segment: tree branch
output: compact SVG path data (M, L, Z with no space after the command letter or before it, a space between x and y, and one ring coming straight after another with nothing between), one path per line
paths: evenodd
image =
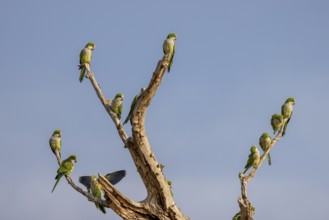
M65 177L69 185L77 191L86 197L89 201L94 202L106 207L109 207L108 203L104 200L99 199L95 197L91 194L83 190L75 184L71 177L66 175L65 176ZM56 150L56 154L55 154L57 161L59 165L60 166L62 162L61 158L58 152Z
M90 64L84 64L86 65L87 75L87 79L88 77L98 97L102 104L114 123L116 127L120 137L124 144L126 145L127 143L128 136L123 126L118 118L115 113L112 112L110 107L111 103L111 100L107 100L103 94L99 85L96 80L95 76L94 75L91 71L89 65Z
M145 118L147 109L159 86L168 67L168 55L164 55L162 59L158 63L156 69L153 74L148 87L139 98L131 118L132 126L132 137L128 137L123 126L117 116L112 112L110 107L111 101L105 98L88 64L86 65L87 75L100 101L116 126L119 135L124 144L128 149L147 190L147 198L142 202L136 202L132 201L123 195L111 184L102 176L99 177L99 181L103 188L108 204L103 206L112 208L116 213L124 219L146 219L177 220L185 220L190 218L183 215L181 211L176 205L171 194L171 190L162 172L163 165L158 163L150 147L145 130Z
M239 173L239 176L241 184L241 197L239 197L238 201L240 209L241 215L241 220L253 220L253 217L255 213L255 210L248 198L247 191L247 185L248 183L254 176L266 158L271 150L274 146L280 139L282 137L283 129L288 119L286 118L282 124L282 125L278 133L272 141L271 144L263 154L260 158L260 160L257 166L253 167L253 168L248 175L244 176L242 172Z

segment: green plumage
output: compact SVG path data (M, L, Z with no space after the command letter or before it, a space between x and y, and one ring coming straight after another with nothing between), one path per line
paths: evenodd
M282 136L284 136L286 131L287 126L289 122L293 112L293 105L295 105L295 99L291 97L287 99L286 102L282 105L281 109L281 113L284 118L288 120L286 122L283 129Z
M241 218L241 212L240 211L234 215L232 219L233 220L240 220Z
M85 75L86 69L85 64L90 64L92 56L92 52L95 48L95 44L91 42L88 42L83 50L81 50L80 55L80 62L79 69L81 70L80 74L79 81L82 82Z
M96 176L92 176L91 179L91 189L92 195L96 197L97 198L101 199L102 197L102 191L101 193L102 187L100 183L99 185L99 183ZM105 207L96 203L95 204L96 208L100 210L102 213L106 214L106 212Z
M169 34L168 34L167 38L164 42L163 45L163 51L165 55L169 54L169 59L168 72L170 72L173 61L173 60L175 53L175 42L176 38L177 38L175 33L171 33Z
M272 140L271 136L267 133L263 133L259 139L259 144L264 152L269 148L272 142ZM270 153L268 153L268 157L267 155L269 165L271 165L271 160Z
M258 164L260 160L260 154L256 146L252 146L250 150L251 154L250 152L247 163L245 167L245 171L243 173L245 174L248 169L252 167L256 167Z
M138 100L140 96L146 89L147 88L142 88L139 94L135 96L132 102L131 107L129 113L126 118L123 124L126 124L130 119L132 115Z
M283 116L279 114L273 114L271 118L271 125L273 129L274 133L273 131L274 135L280 127L281 129L283 122Z
M120 93L119 93L115 96L114 100L112 100L111 105L111 109L115 114L116 112L116 114L119 119L121 119L122 107L123 103L124 95Z
M49 144L51 148L51 149L56 156L56 153L57 151L60 157L61 153L60 155L61 147L61 131L59 130L55 130L49 140Z
M78 162L77 161L77 159L75 155L72 155L68 158L64 160L63 160L58 170L57 169L57 174L55 178L56 180L55 184L52 190L52 192L53 192L63 175L68 175L73 172L74 167L74 163Z

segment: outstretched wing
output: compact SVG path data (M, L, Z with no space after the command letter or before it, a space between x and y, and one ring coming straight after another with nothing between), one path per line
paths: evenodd
M116 184L123 179L126 175L126 171L124 170L120 170L112 173L105 174L107 175L105 176L111 184L115 185Z
M79 178L79 182L84 185L87 189L89 191L90 191L91 185L91 176L80 176Z

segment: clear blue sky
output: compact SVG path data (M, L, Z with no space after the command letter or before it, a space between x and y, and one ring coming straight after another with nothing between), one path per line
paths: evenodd
M147 113L146 127L153 150L159 162L165 164L165 176L172 181L175 200L184 213L194 219L230 219L238 210L237 199L240 193L238 174L243 169L249 153L250 146L258 143L259 136L264 132L272 132L269 121L272 114L278 113L285 99L291 96L296 98L295 111L288 127L286 136L278 142L271 153L273 165L264 164L248 186L249 197L256 208L256 219L276 220L289 219L322 219L328 204L329 184L327 157L329 152L326 142L329 106L329 1L284 0L266 1L261 0L191 1L98 1L94 4L89 1L16 1L2 0L0 10L1 70L0 93L0 137L2 141L1 153L0 218L8 220L38 219L119 219L110 209L105 216L64 181L60 182L55 192L51 194L57 167L56 161L49 148L48 139L55 128L63 131L63 158L75 153L79 158L72 176L75 181L82 175L104 173L126 168L128 176L116 186L133 200L140 201L146 197L145 190L128 151L124 149L113 124L97 98L88 80L78 83L79 72L77 68L79 52L88 41L94 41L97 46L93 54L92 68L107 98L112 98L118 91L125 94L123 117L128 113L131 101L140 88L147 85L158 61L162 56L162 43L169 32L177 32L176 53L172 71L166 75ZM130 125L125 127L130 134Z

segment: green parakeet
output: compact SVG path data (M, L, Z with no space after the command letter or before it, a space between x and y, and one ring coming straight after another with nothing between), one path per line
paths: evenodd
M57 174L55 178L57 180L52 190L52 193L63 175L68 175L73 172L74 166L74 165L77 161L77 157L74 155L72 155L67 158L68 159L63 160L58 170L57 169Z
M105 177L110 183L114 185L116 184L123 179L126 175L126 171L124 170L120 170L118 171L106 174ZM91 176L82 176L80 177L79 178L79 182L85 186L87 186L86 187L89 193L91 186Z
M283 116L279 114L273 114L271 119L271 123L274 133L273 131L274 135L280 127L281 129L281 127L283 123Z
M164 54L169 54L169 61L168 72L170 72L173 61L173 60L175 53L175 46L176 34L174 33L170 33L169 35L168 33L167 39L164 41L163 46L163 50Z
M51 149L56 156L56 153L57 151L60 157L61 153L60 155L61 147L61 131L59 130L55 130L49 140L49 142Z
M267 133L263 133L259 139L259 144L264 152L270 147L272 140L271 136ZM268 157L267 155L269 165L271 165L271 159L270 154L269 152Z
M241 212L240 211L234 215L232 219L233 220L240 220L241 218Z
M124 95L120 93L116 94L116 95L114 100L112 100L111 105L111 110L115 113L116 113L117 116L120 120L121 118L122 108L123 98L124 100Z
M248 169L252 167L256 167L258 164L260 160L260 153L257 147L256 146L252 146L250 150L252 152L249 155L247 163L245 167L245 171L242 173L245 174Z
M295 105L295 99L291 97L290 98L289 97L283 105L282 105L281 109L281 113L286 120L287 118L287 121L284 126L282 136L286 135L285 134L286 129L292 115L293 111L293 105Z
M126 124L130 119L132 115L135 108L137 102L140 96L146 89L147 88L142 88L139 94L135 96L132 102L130 110L128 115L123 124Z
M90 63L92 56L92 52L95 48L95 44L92 42L88 42L83 50L81 50L80 55L80 62L79 69L81 70L80 74L79 81L82 82L85 75L86 68L84 64L90 64Z
M96 176L91 176L91 189L92 195L100 199L101 199L102 195L102 191L101 193L102 187L100 183L99 185L99 183ZM96 203L95 204L96 208L100 210L102 213L106 214L106 212L105 207Z

